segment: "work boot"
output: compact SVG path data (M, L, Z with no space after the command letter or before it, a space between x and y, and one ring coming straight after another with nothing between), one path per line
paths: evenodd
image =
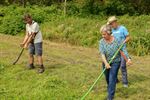
M119 79L117 77L116 83L118 84L119 83Z
M45 70L44 66L42 65L41 64L39 70L38 68L38 73L43 73Z
M125 88L128 88L128 84L123 84L124 89Z
M28 69L34 69L34 67L35 69L34 64L30 64L26 67L28 67Z

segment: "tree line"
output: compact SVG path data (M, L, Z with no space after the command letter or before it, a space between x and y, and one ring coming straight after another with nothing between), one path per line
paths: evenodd
M70 2L72 5L68 7L74 9L72 10L77 10L78 13L80 10L81 9L87 13L94 14L99 15L97 14L103 13L105 15L113 15L111 14L120 15L128 14L131 15L137 15L146 14L146 15L150 14L150 0L0 0L0 5L5 6L11 5L13 4L25 7L28 5L33 5L46 6L50 6L54 4L62 4L66 1L67 1L67 5L70 5Z

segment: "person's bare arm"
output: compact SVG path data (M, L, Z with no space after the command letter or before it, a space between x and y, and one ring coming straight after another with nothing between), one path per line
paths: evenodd
M130 39L130 35L127 35L125 41L124 39L124 43L127 43Z
M26 34L22 43L19 44L21 45L19 46L24 47L24 45L25 45L27 41L29 36L27 35L29 34Z
M110 69L111 67L109 63L108 63L104 54L100 55L102 56L102 60L105 65L106 69Z
M27 48L28 47L30 42L35 38L36 33L34 33L36 32L32 33L29 35L27 40L24 46L24 48Z
M127 65L131 65L132 63L131 59L127 58L123 51L120 50L121 57L122 56L125 60Z

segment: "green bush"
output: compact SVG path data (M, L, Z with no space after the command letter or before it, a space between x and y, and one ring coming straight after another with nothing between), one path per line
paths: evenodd
M0 33L9 34L13 35L17 34L23 30L25 29L25 22L24 24L22 19L24 14L27 13L31 14L34 20L38 22L39 23L43 23L45 19L46 20L49 20L48 17L48 8L44 9L44 10L37 6L34 6L30 7L30 6L26 8L19 7L14 5L6 7L4 7L0 8L0 15L3 15L1 16L0 17ZM54 11L52 10L50 9L50 11ZM47 12L45 12L46 10Z
M133 52L131 53L136 55L139 56L149 55L150 53L150 38L149 40L150 34L142 34L144 35L140 35L140 37L136 36L134 36L132 40L129 44L130 46L130 51Z
M24 27L24 24L22 20L22 14L23 10L21 9L17 9L17 11L15 6L10 6L8 7L4 7L1 9L0 10L1 10L1 14L2 14L4 15L0 17L0 24L1 22L0 27L0 33L9 34L14 35L21 31Z
M24 27L24 25L21 18L18 16L7 16L9 17L5 17L2 21L3 24L1 25L0 29L1 31L0 32L3 33L14 35L21 31Z
M62 5L58 6L59 5L53 5L49 7L29 6L25 8L19 7L14 5L6 7L1 7L0 10L0 33L7 34L15 35L18 34L25 29L25 25L22 20L22 16L27 12L31 14L33 17L33 19L39 23L41 27L44 39L49 39L53 41L62 42L66 42L70 43L74 45L80 45L90 47L98 47L98 41L100 40L101 36L99 32L99 28L104 24L106 23L108 17L103 15L102 13L98 13L101 15L94 15L83 13L83 15L80 14L82 10L76 9L77 6L74 4L70 4L68 8L68 15L64 16L63 13ZM129 46L129 51L136 55L145 55L150 54L150 45L149 36L150 32L149 27L150 23L149 20L150 16L146 15L136 16L123 15L125 16L118 16L119 22L120 23L126 26L129 31L130 34L132 39L128 46ZM78 10L79 10L79 14L78 15ZM73 5L72 7L70 6ZM76 13L75 15L73 14Z
M72 2L71 2L67 4L67 10L66 8L67 12L67 15L78 15L80 12L80 5L76 4Z

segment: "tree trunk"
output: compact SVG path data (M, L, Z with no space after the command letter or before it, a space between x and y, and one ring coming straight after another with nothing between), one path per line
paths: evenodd
M26 5L26 0L23 0L23 6L25 9Z
M65 0L64 3L64 15L66 15L66 11L67 3L66 5L67 0Z

